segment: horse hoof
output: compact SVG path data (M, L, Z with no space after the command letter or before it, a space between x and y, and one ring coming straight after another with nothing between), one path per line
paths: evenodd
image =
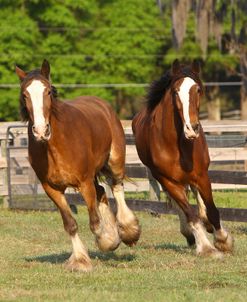
M121 239L125 244L129 246L135 246L140 237L141 231L141 227L140 229L139 223L137 219L135 219L135 221L131 223L124 225L120 223L118 225L118 229L119 235Z
M113 251L118 248L119 244L120 246L121 241L120 237L118 235L113 237L106 234L100 236L96 236L96 243L99 249L104 252L109 251Z
M220 251L213 247L205 247L204 249L198 252L197 251L197 255L204 257L209 257L215 259L221 259L223 258L223 254Z
M234 240L232 236L229 234L228 234L225 240L215 239L214 244L215 247L220 251L225 253L229 252L229 253L233 251L234 244Z
M84 257L78 258L80 259L75 258L73 254L72 254L70 258L66 261L65 265L64 265L67 270L74 272L88 272L92 271L93 267L92 266L91 260L89 258L87 259Z

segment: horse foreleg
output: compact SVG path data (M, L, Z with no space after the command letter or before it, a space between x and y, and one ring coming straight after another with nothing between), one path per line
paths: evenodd
M184 212L178 205L176 201L174 200L166 193L168 197L174 208L176 208L179 217L180 223L180 230L181 234L185 237L189 246L191 246L195 245L195 238L193 234L192 230L188 222Z
M214 229L214 244L217 249L224 252L229 252L233 250L233 244L234 242L232 237L223 227L220 221L220 217L219 212L214 203L212 193L211 184L209 180L208 175L207 175L202 178L201 177L201 182L198 183L198 189L201 196L204 202L206 209L207 217L210 223L213 225Z
M65 231L69 234L72 242L72 246L73 250L72 254L66 264L66 268L73 271L83 271L87 272L92 270L92 266L90 258L88 254L87 250L81 241L78 234L78 228L76 220L73 217L69 206L67 202L63 193L59 191L55 190L47 184L43 184L44 189L48 195L57 206L61 214L63 221Z
M195 187L191 186L190 187L192 192L197 202L198 208L198 213L199 217L203 223L203 224L206 229L208 233L213 233L214 231L213 225L209 222L207 215L206 207L202 198L199 192Z
M162 186L168 193L171 198L176 201L177 204L183 212L187 220L187 222L194 236L195 240L196 247L196 251L198 255L207 256L220 257L221 255L218 250L214 247L208 239L205 232L195 211L189 204L186 192L185 187L176 183L174 183L167 179L162 177L158 179Z
M134 213L130 210L125 201L123 184L121 183L117 183L119 184L112 185L111 188L115 199L117 203L117 208L118 208L116 217L118 222L118 228L120 237L125 244L131 246L135 245L136 243L139 239L141 233L141 229L137 218Z
M94 182L88 180L81 184L80 191L87 205L89 214L90 223L90 227L91 231L95 234L96 238L96 242L99 248L103 251L108 251L115 250L119 245L121 241L118 234L115 218L111 212L106 197L105 192L98 187L98 191L96 194L96 190ZM97 198L99 201L99 207L97 204Z

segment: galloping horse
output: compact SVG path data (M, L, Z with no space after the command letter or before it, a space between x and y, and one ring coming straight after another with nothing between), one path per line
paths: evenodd
M70 235L72 242L73 252L66 265L69 270L91 271L92 265L88 253L78 235L78 227L65 198L64 193L67 187L72 187L79 191L83 196L88 208L91 231L95 234L97 244L102 251L115 250L122 241L130 246L136 243L140 235L140 230L137 218L127 206L124 199L123 182L125 174L125 139L123 129L119 120L110 106L105 102L95 97L83 96L71 101L62 102L58 100L55 87L50 84L50 66L48 61L44 60L41 68L27 73L16 66L16 72L21 81L20 102L21 116L23 120L28 122L29 152L29 160L46 193L53 201L60 211L65 229ZM97 176L101 174L105 175L118 205L118 209L116 217L112 213L103 187L99 185Z
M233 239L222 226L220 222L219 213L213 201L211 185L208 175L209 158L208 149L199 119L199 110L200 100L203 90L202 82L199 77L200 67L197 61L193 61L192 66L183 66L175 59L169 72L151 85L148 96L147 104L134 118L132 124L138 154L142 162L150 169L153 176L161 185L163 189L178 207L179 212L181 233L185 236L189 245L196 244L196 250L198 255L211 255L219 258L223 252L231 251L233 247ZM188 202L187 193L188 185L195 192L199 208L198 215ZM214 233L214 246L209 241L203 228L202 222L208 231Z

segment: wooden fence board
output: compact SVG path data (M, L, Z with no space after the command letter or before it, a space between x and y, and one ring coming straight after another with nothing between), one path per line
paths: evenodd
M126 202L129 207L134 211L144 211L148 212L156 217L156 214L177 214L177 210L170 205L170 203L165 202L161 202L146 200L131 199L127 199ZM247 222L247 209L218 208L222 220L229 221ZM79 194L66 194L66 197L69 203L75 205L86 205L82 198ZM113 210L116 211L116 205L114 199L109 199L110 203ZM197 208L197 206L193 205L194 208Z
M247 148L241 147L243 148L209 148L209 153L211 161L211 162L230 161L234 162L235 161L247 161ZM127 145L126 148L126 162L129 163L140 163L140 160L135 146L133 145Z
M230 140L226 145L223 138L220 146L227 146L222 148L215 148L218 144L217 139L209 137L210 144L214 147L209 149L211 161L216 162L226 162L230 161L235 162L247 161L247 150L245 146L246 141L244 133L240 138ZM127 161L126 171L128 176L132 178L137 178L151 180L151 175L148 169L141 164L134 145L134 138L131 129L127 127L126 131L127 149ZM19 185L26 184L26 187L30 182L30 175L23 173L22 167L29 167L27 156L27 150L23 146L22 149L10 149L11 161L12 166L11 173L12 184L17 184ZM136 211L146 211L152 214L173 214L177 211L167 203L147 200L135 200L126 200L129 207ZM213 183L224 184L236 184L247 185L247 172L225 171L211 171L209 173L210 178ZM217 123L211 124L203 121L204 131L209 132L233 132L247 132L247 122L242 123L236 122L227 123L220 121L221 124ZM47 199L43 202L38 198L30 196L31 200L27 200L20 202L14 199L12 205L16 208L28 209L49 210L54 209L53 204ZM235 209L221 208L220 211L223 220L242 221L247 222L247 210L243 209ZM25 138L25 130L20 129L16 129L17 139L19 146L24 142L21 139ZM68 198L72 204L82 204L82 200L79 194L71 194L72 196ZM7 165L6 159L2 157L0 153L0 169L6 169ZM110 199L112 206L116 206L112 199ZM3 191L4 188L0 188L0 196ZM125 124L129 127L129 121ZM5 195L7 191L5 187ZM21 197L25 199L26 196Z

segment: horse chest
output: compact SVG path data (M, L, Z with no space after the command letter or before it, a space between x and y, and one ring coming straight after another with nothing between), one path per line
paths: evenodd
M78 174L76 169L74 166L73 161L69 160L68 159L57 152L53 152L52 154L48 154L48 166L47 177L48 181L52 183L57 185L72 186L77 186L78 184Z
M192 149L182 148L175 146L172 144L161 142L157 142L151 145L149 151L149 159L150 157L149 165L150 169L159 174L171 179L173 179L178 182L185 183L191 178L196 179L198 172L200 173L203 161L198 161ZM197 173L194 172L197 171Z

